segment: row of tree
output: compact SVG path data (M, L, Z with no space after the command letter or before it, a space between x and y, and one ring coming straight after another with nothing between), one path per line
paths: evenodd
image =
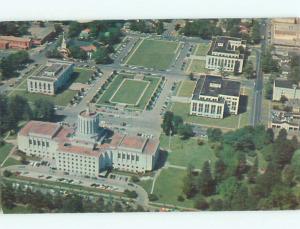
M155 21L151 20L135 20L130 22L130 29L134 31L138 31L144 33L156 33L159 35L160 35L165 31L164 27L163 20L159 20Z
M12 209L19 205L25 205L29 209L31 213L72 213L95 212L124 212L122 211L130 212L138 211L140 212L145 210L140 206L136 208L121 201L105 200L101 197L91 198L72 193L65 195L58 192L53 194L45 193L40 192L42 191L35 191L29 188L24 189L20 187L17 188L6 182L1 188L2 193L1 197L2 204L5 208Z
M5 22L0 22L0 35L17 36L21 36L26 35L29 33L28 31L30 24L29 22L21 21L7 21Z
M299 171L299 163L291 163L295 151L298 147L298 143L297 138L287 139L287 134L285 130L281 130L275 139L272 129L266 129L261 125L256 127L246 127L224 134L218 129L208 129L208 138L217 158L213 170L209 161L204 163L200 173L190 166L184 179L183 192L187 198L193 198L196 208L202 209L219 210L253 210L276 209L294 209L299 207L299 201L297 195L292 191L297 182L295 171ZM263 162L257 155L257 150L261 153L266 164L264 169L258 164ZM210 197L208 202L207 197Z
M16 131L18 127L18 123L21 121L24 121L32 119L47 121L53 120L55 114L54 105L53 103L45 99L41 98L36 100L32 106L29 105L28 100L24 97L17 95L9 97L0 94L0 136L6 132L11 130Z

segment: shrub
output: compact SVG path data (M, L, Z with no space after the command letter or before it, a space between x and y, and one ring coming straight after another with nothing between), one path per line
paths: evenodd
M131 179L132 182L136 182L135 183L140 181L139 177L135 176L134 175Z
M180 202L182 202L186 199L181 195L180 194L177 198L177 200Z
M152 201L157 201L158 199L158 197L154 194L149 194L149 200Z

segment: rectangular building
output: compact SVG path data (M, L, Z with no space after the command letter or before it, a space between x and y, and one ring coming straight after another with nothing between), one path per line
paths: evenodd
M212 39L210 47L206 56L206 68L211 70L231 72L242 73L243 65L245 56L246 46L246 41L239 38L229 37L223 36L219 36Z
M240 82L233 81L224 79L222 77L209 75L205 75L200 77L197 82L196 86L194 90L191 102L190 110L190 114L193 115L221 119L227 114L237 115L239 110L240 84Z
M281 97L283 96L290 100L291 99L300 99L300 88L298 84L296 84L289 80L274 80L273 87L273 93L272 100L275 101L280 101Z
M27 49L31 48L32 44L32 40L29 38L18 37L12 36L0 36L0 44L1 42L0 48L5 49L11 48L14 49Z
M50 95L55 95L59 89L63 88L68 82L73 72L73 70L74 64L70 62L55 60L49 60L47 64L43 66L32 74L27 80L27 88L29 92L34 93L40 93Z
M276 19L273 19L271 23L271 43L274 45L278 45L294 47L300 47L300 19L298 18L280 18Z

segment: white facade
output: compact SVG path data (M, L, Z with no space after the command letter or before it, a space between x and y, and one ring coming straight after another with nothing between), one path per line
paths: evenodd
M57 91L65 86L68 82L73 72L73 70L74 64L69 62L61 61L57 61L49 60L47 64L43 66L33 73L27 80L27 90L32 93L40 93L50 95L55 95Z
M77 127L77 130L54 123L34 121L30 121L27 125L22 128L18 134L18 149L29 155L34 155L44 159L50 159L55 161L57 169L71 174L83 176L97 177L100 171L108 168L112 168L137 173L143 173L154 169L159 153L159 143L158 139L150 139L132 135L115 134L108 138L105 135L104 131L99 130L98 115L87 110L80 113L78 123L84 125L81 127Z
M192 96L190 110L190 115L193 115L220 119L224 118L225 114L237 115L239 111L240 87L240 83L232 81L225 80L218 76L213 76L207 75L203 76L198 80Z
M210 48L206 56L206 68L212 70L231 72L235 72L242 73L243 66L244 60L244 52L239 50L241 47L244 51L246 48L246 42L243 40L238 38L224 37L217 37L212 40Z
M275 80L273 84L273 93L272 100L275 101L280 101L281 97L283 96L290 100L291 99L300 99L300 89L298 85L297 84L293 84L291 81L285 80Z

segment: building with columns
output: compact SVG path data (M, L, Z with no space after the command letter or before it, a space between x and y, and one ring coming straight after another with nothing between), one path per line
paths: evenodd
M159 140L155 138L146 138L135 135L131 135L118 133L113 133L112 130L100 128L99 123L99 114L88 109L79 113L77 128L73 128L57 123L34 121L29 122L19 131L17 141L19 150L29 155L34 155L46 160L53 160L57 169L74 175L96 177L98 177L100 172L109 168L114 168L119 170L137 173L142 173L153 170L158 159L159 153Z
M221 119L226 115L230 114L237 115L239 110L240 86L240 82L228 80L223 78L219 76L205 75L206 76L201 76L198 80L192 96L190 110L190 115L202 116L205 117Z
M211 70L231 72L242 73L246 47L246 41L239 38L230 37L222 36L218 36L213 38L211 42L210 47L206 56L206 63L205 67Z
M70 62L58 60L48 60L47 64L46 64L41 67L30 76L27 80L27 90L32 93L40 93L50 95L55 95L59 89L63 88L68 82L73 72L74 64Z

